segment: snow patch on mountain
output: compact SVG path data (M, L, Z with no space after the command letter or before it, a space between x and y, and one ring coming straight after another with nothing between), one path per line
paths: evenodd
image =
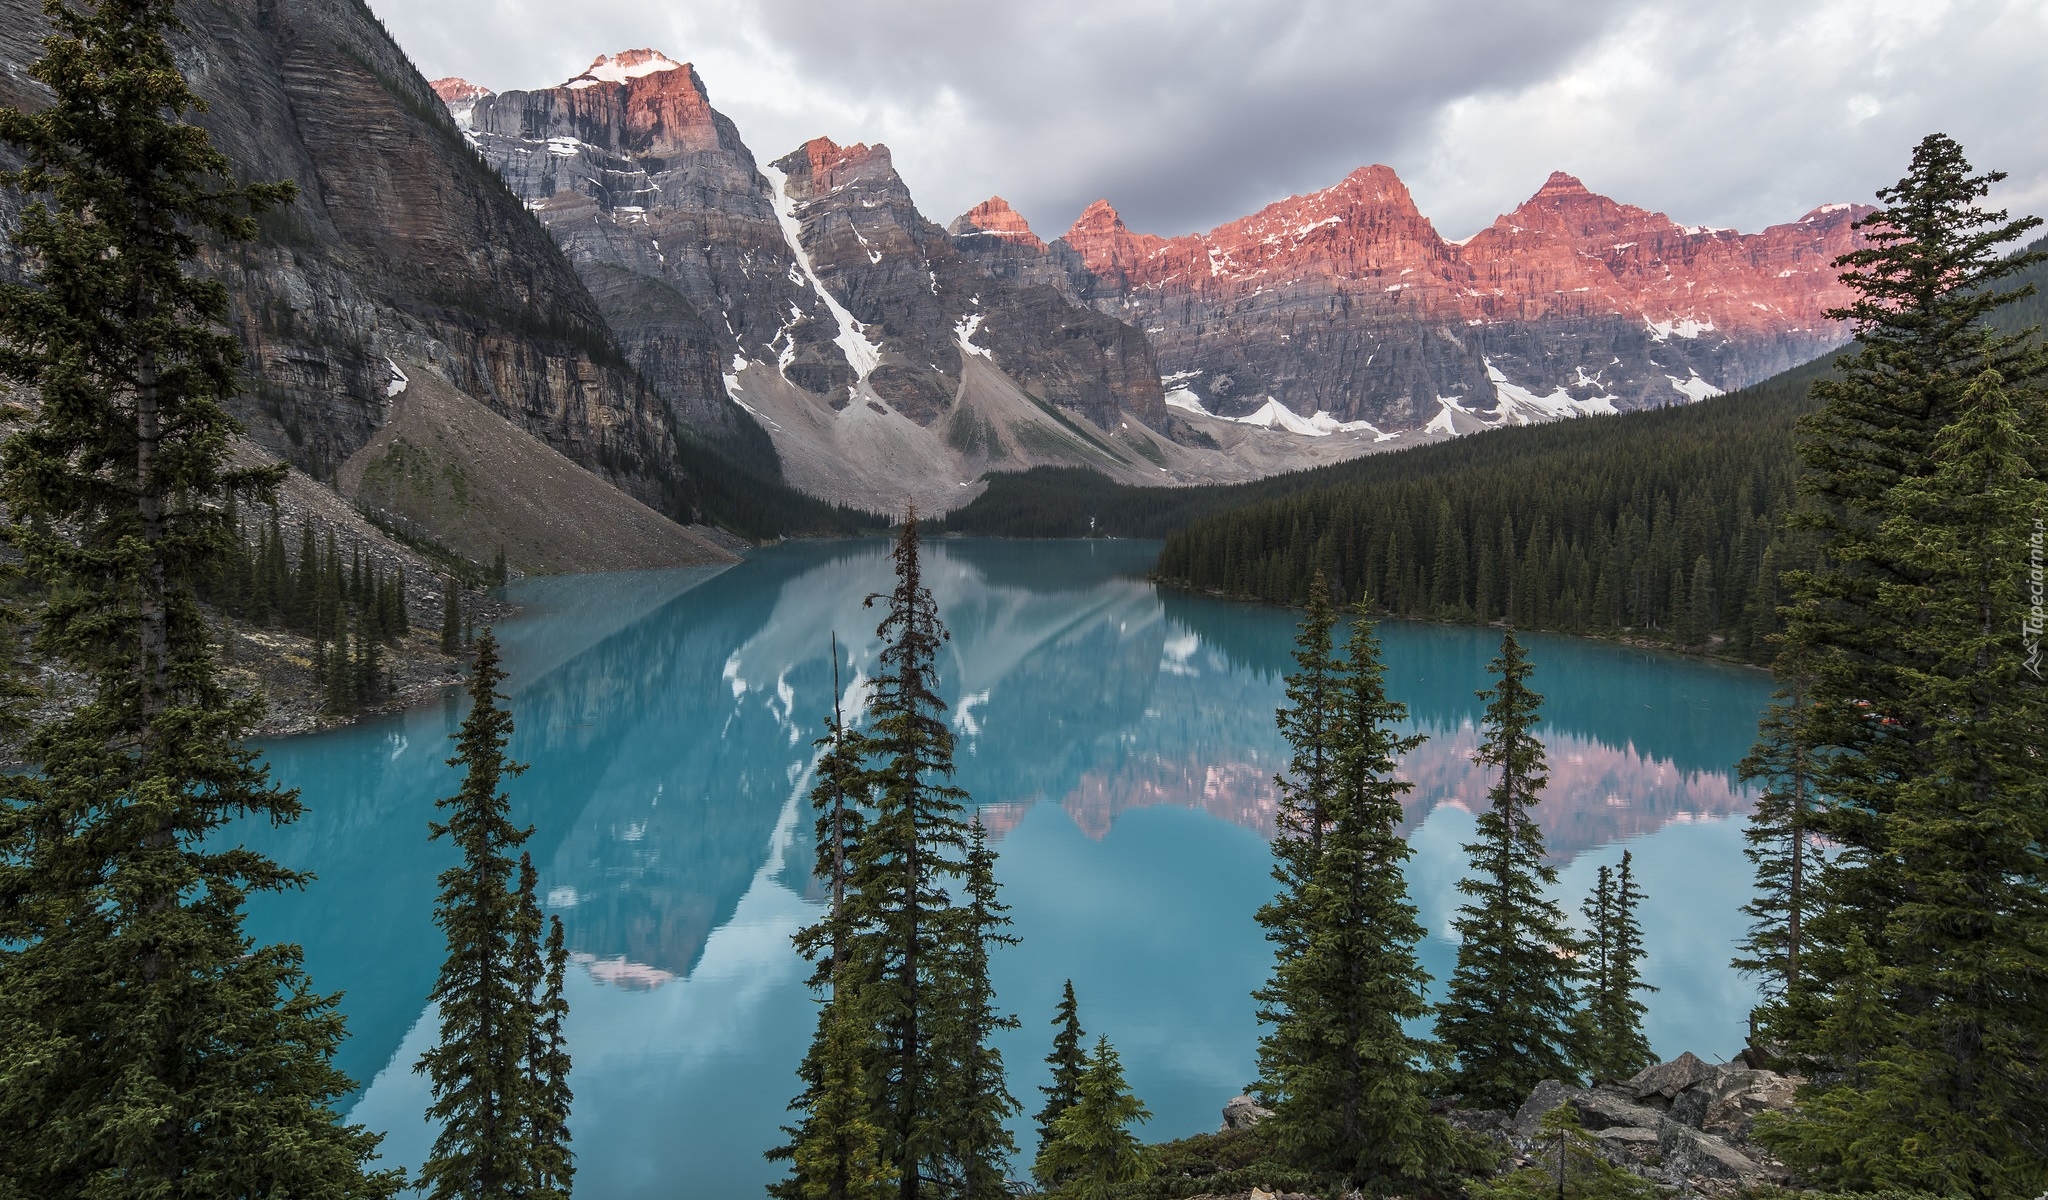
M1723 389L1717 387L1700 377L1696 370L1691 370L1687 379L1682 380L1674 376L1666 376L1675 391L1686 398L1687 403L1694 403L1713 396L1723 394Z
M1498 415L1496 423L1527 425L1592 414L1612 415L1618 412L1612 395L1602 395L1583 400L1574 399L1562 385L1547 395L1539 395L1508 380L1489 358L1481 358L1494 389Z
M1674 336L1687 339L1695 339L1702 334L1715 331L1716 327L1711 319L1704 321L1689 316L1682 318L1672 318L1661 322L1645 320L1653 341L1663 342Z
M796 200L787 192L787 174L773 165L762 164L759 169L772 186L775 212L786 242L794 256L796 268L817 294L838 323L841 332L834 338L859 381L864 383L879 364L881 347L867 337L863 327L826 287L815 271L811 257L801 242L801 223L796 214Z
M585 72L561 86L578 91L602 83L622 84L630 80L681 68L684 64L678 63L658 52L650 50L633 50L614 55L604 55L595 60Z
M994 357L988 349L974 345L972 340L985 318L985 313L971 313L963 316L956 324L955 332L962 354L977 355L992 362Z

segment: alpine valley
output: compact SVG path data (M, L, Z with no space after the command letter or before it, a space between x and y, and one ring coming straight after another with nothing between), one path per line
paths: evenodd
M1829 263L1854 245L1862 207L1832 203L1757 234L1684 226L1555 174L1523 204L1462 243L1441 237L1390 168L1376 165L1203 234L1135 233L1101 200L1050 242L998 197L941 226L920 212L885 147L820 139L759 161L691 65L647 48L605 55L559 87L502 91L456 78L427 83L360 0L193 0L180 61L211 108L198 116L248 177L296 180L301 197L250 246L213 263L230 284L254 382L239 411L253 442L353 501L480 560L495 538L522 571L565 568L589 519L479 516L465 484L517 447L520 461L572 463L606 482L633 523L653 512L758 536L845 528L851 512L951 511L981 493L987 473L1079 465L1129 485L1240 481L1515 424L1689 402L1760 379L1844 340L1825 312L1845 299ZM45 28L35 0L0 0L7 103L41 102L26 73ZM587 512L587 498L526 508Z

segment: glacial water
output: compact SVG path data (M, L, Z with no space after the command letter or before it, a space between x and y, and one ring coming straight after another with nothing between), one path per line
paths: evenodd
M589 1199L758 1196L815 1012L789 935L819 912L803 794L833 689L829 634L839 634L843 690L876 667L875 613L861 599L891 583L884 541L782 545L729 569L532 580L511 589L524 614L503 626L517 730L511 751L532 768L510 784L551 911L563 917L575 962L570 981L577 1195ZM1142 580L1154 543L947 541L928 546L928 576L952 635L941 663L963 785L998 838L999 878L1021 943L993 958L1001 1002L1023 1025L1000 1039L1015 1095L1034 1112L1060 981L1074 979L1086 1030L1112 1038L1161 1138L1215 1128L1220 1106L1252 1079L1257 1028L1250 999L1271 961L1252 912L1271 892L1267 843L1285 751L1273 725L1297 614L1163 592ZM1747 887L1740 823L1751 797L1731 777L1769 692L1764 675L1596 642L1529 636L1552 778L1540 816L1573 913L1597 869L1632 848L1645 886L1652 1039L1658 1052L1726 1056L1739 1048L1752 987L1728 967ZM309 811L295 826L238 828L249 843L319 877L305 892L255 904L252 933L301 943L317 986L341 993L351 1032L340 1063L361 1084L350 1117L384 1132L387 1159L414 1167L430 1143L424 1080L411 1069L434 1033L424 1001L444 950L430 908L451 849L426 838L434 801L456 783L445 761L462 703L453 687L442 701L348 730L268 746L278 780L301 789ZM1411 891L1432 934L1422 955L1440 981L1454 962L1448 922L1486 775L1470 764L1494 631L1391 622L1382 628L1391 688L1430 740L1406 760Z

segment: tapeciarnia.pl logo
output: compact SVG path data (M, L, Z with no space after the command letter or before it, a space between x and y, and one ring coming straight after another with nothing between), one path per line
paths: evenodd
M2022 620L2023 643L2026 654L2024 665L2038 679L2043 678L2041 641L2044 625L2048 625L2048 573L2044 573L2044 541L2048 541L2048 519L2038 517L2034 520L2030 541L2028 584L2030 604Z

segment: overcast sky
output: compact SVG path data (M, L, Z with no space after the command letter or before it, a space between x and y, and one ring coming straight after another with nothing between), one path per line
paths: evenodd
M1689 223L1757 230L1829 201L1862 200L1903 173L1914 142L1936 129L1959 139L1975 164L2011 174L1993 199L2018 211L2048 213L2048 0L1720 0L1687 4L1617 0L553 0L368 0L426 76L458 75L497 90L551 86L576 75L599 53L649 45L697 66L715 106L734 119L758 160L772 160L812 136L888 144L922 211L942 223L991 194L1005 195L1045 237L1057 236L1093 198L1108 197L1133 229L1168 234L1207 229L1276 199L1326 186L1367 162L1392 165L1445 237L1464 237L1525 199L1554 168L1577 174L1593 189Z

